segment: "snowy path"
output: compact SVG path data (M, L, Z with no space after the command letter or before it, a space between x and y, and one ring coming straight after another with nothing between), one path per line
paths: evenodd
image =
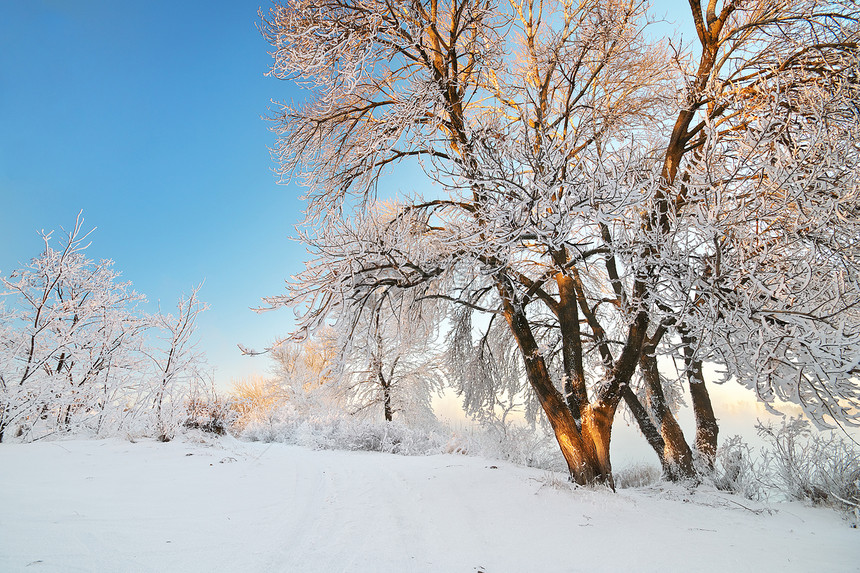
M716 492L697 492L693 497L682 489L611 492L571 489L543 472L462 456L401 457L361 452L312 451L296 447L227 441L209 444L102 441L0 445L0 571L260 571L423 571L489 573L539 571L860 571L860 531L851 529L832 511L780 504L773 513L752 513Z

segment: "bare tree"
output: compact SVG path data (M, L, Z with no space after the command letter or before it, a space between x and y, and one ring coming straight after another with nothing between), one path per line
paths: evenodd
M396 308L393 301L384 296L384 289L376 293L372 293L352 327L343 331L347 335L339 337L340 358L339 362L340 394L351 413L377 412L387 421L392 421L395 415L409 423L433 418L431 397L440 391L446 378L440 350L434 348L435 324L424 320L420 316L408 314L408 309Z
M688 4L698 31L701 55L647 38L647 3L638 0L561 3L458 0L451 2L297 1L276 5L264 19L263 32L274 48L273 76L297 81L313 90L307 105L281 107L272 117L279 138L275 151L284 178L297 176L308 185L309 217L305 239L318 256L292 283L288 295L266 299L272 306L305 305L300 327L311 332L332 318L352 326L377 292L438 320L450 318L462 349L474 348L473 313L487 314L482 339L510 337L530 388L553 429L574 481L612 483L609 448L613 418L624 400L671 477L693 476L693 454L671 410L678 386L660 373L656 356L669 353L684 362L697 422L696 448L707 465L716 448L717 426L701 367L704 360L717 360L745 382L767 362L770 388L805 405L810 416L847 421L857 416L856 349L854 253L804 227L826 222L839 229L833 241L853 241L853 211L835 208L839 196L856 194L857 7L849 2L791 0L774 4L752 0ZM405 198L396 216L382 220L371 213L376 184L389 166L415 158L444 189L435 196ZM506 364L500 353L484 352L465 383L478 388L494 379L484 374ZM803 318L822 343L816 347L786 315ZM801 269L810 270L818 287L802 290ZM838 270L838 285L825 286Z
M121 402L138 359L143 333L148 325L136 306L145 298L131 289L130 283L118 282L119 274L109 260L95 262L85 257L89 233L82 232L83 218L79 215L73 228L55 250L52 244L52 233L42 233L44 251L25 268L15 271L7 278L2 278L3 294L12 304L0 344L3 371L0 375L0 440L9 426L18 425L20 432L30 432L42 419L44 432L69 431L73 424L96 419L95 432L101 429L105 411Z
M184 409L182 392L176 392L177 388L190 387L190 382L201 375L199 370L203 362L203 356L195 350L196 342L194 338L199 314L208 309L208 305L200 301L199 294L202 283L192 289L190 294L181 296L177 304L177 311L176 315L159 313L152 318L153 326L159 329L162 334L163 347L149 350L147 354L154 364L156 380L153 391L152 404L154 410L156 434L159 440L166 441L172 439L177 423L176 414Z

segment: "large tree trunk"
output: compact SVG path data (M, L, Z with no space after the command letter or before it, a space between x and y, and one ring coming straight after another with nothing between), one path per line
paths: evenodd
M571 479L580 485L584 485L598 481L605 481L604 477L606 472L602 471L594 455L595 447L587 447L574 418L561 394L556 390L551 381L543 359L537 352L537 345L527 351L521 342L521 347L525 361L527 376L531 386L535 392L553 430L562 454L566 461ZM600 428L592 424L596 428L589 433L592 440L599 434ZM608 452L608 435L605 448ZM520 337L516 338L520 343Z
M523 356L527 377L549 421L569 470L571 480L582 485L598 482L613 486L609 461L609 445L614 409L584 407L580 409L588 414L582 421L582 433L578 427L576 421L563 396L554 386L527 319L523 312L512 304L506 290L501 286L506 319Z
M696 473L693 463L692 451L686 441L682 429L666 403L659 374L656 356L644 354L640 358L640 368L646 387L646 393L653 418L656 420L664 445L663 453L661 460L666 478L672 481L696 478Z
M694 339L687 335L683 335L682 340L687 374L696 424L696 435L695 446L701 462L706 470L712 470L715 462L717 449L719 428L703 375L701 360L695 358L693 349Z
M563 456L567 464L571 480L581 485L596 483L606 483L612 487L611 467L608 463L609 439L609 432L605 430L605 425L600 425L604 417L599 417L598 422L583 426L583 434L579 431L570 412L560 394L549 384L550 391L547 391L547 384L540 382L536 384L530 380L553 430ZM606 463L602 464L596 456L598 449L605 453Z
M594 481L607 484L614 490L614 480L612 474L610 455L610 446L611 432L616 406L599 403L594 405L589 405L582 409L582 437L585 447L589 449L589 453L594 467Z

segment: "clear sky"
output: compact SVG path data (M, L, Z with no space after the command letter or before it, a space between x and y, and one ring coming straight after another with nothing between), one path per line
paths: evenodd
M114 259L118 270L155 304L171 309L181 292L206 279L200 296L212 306L200 319L200 345L224 387L230 378L267 371L266 359L241 357L235 344L262 347L290 330L293 315L287 309L258 316L249 310L264 296L282 293L285 278L301 270L306 250L290 238L301 215L300 189L277 185L268 150L275 140L262 119L272 99L288 100L301 95L291 84L263 76L269 64L268 46L256 28L261 0L0 0L0 274L6 275L41 251L37 231L71 227L78 212L83 210L87 227L96 227L89 257Z
M38 229L70 228L81 209L88 227L97 227L89 253L92 258L110 258L140 293L170 309L180 294L205 279L202 297L213 308L200 319L201 346L221 381L268 367L264 359L241 358L235 343L260 347L289 330L292 316L288 310L259 316L248 309L259 304L262 296L281 293L284 279L301 268L305 250L289 238L302 210L297 189L276 185L268 149L274 139L262 118L272 98L291 99L294 89L287 83L264 77L269 61L267 45L255 27L260 0L200 1L148 0L144 2L113 0L3 0L0 4L0 271L4 276L40 252Z

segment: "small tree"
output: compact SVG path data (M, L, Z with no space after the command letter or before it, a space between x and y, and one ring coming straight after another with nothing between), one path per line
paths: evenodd
M432 418L431 396L441 390L445 380L440 353L432 348L432 325L416 316L400 315L381 292L364 307L364 312L357 317L347 336L341 337L341 375L344 379L340 391L353 414L369 410L379 412L386 421L393 421L395 413L409 421Z
M155 380L152 399L157 437L162 441L169 441L173 436L177 423L176 414L184 409L180 388L190 387L192 381L200 376L199 370L204 360L201 354L196 351L196 341L194 337L199 314L209 308L207 304L200 301L199 294L202 284L192 289L189 295L179 297L176 315L159 313L152 317L152 323L162 334L163 347L146 351L153 363Z
M42 233L44 252L27 266L2 279L4 297L12 301L12 310L7 311L0 349L2 372L0 376L0 441L10 426L19 425L19 432L31 432L41 420L46 432L70 430L73 424L96 421L94 429L100 431L108 409L121 407L137 363L143 334L149 324L140 316L137 305L145 298L131 289L131 284L118 282L119 275L109 260L95 262L85 257L88 233L82 233L83 218L79 215L75 225L56 249L52 246L52 233Z
M304 340L300 343L290 340L280 340L267 350L275 364L273 371L274 383L270 388L269 392L277 392L279 402L286 402L300 414L324 414L333 409L339 409L344 406L337 390L337 378L334 370L338 352L335 332L330 329L321 329L312 338ZM246 353L259 354L246 351Z

